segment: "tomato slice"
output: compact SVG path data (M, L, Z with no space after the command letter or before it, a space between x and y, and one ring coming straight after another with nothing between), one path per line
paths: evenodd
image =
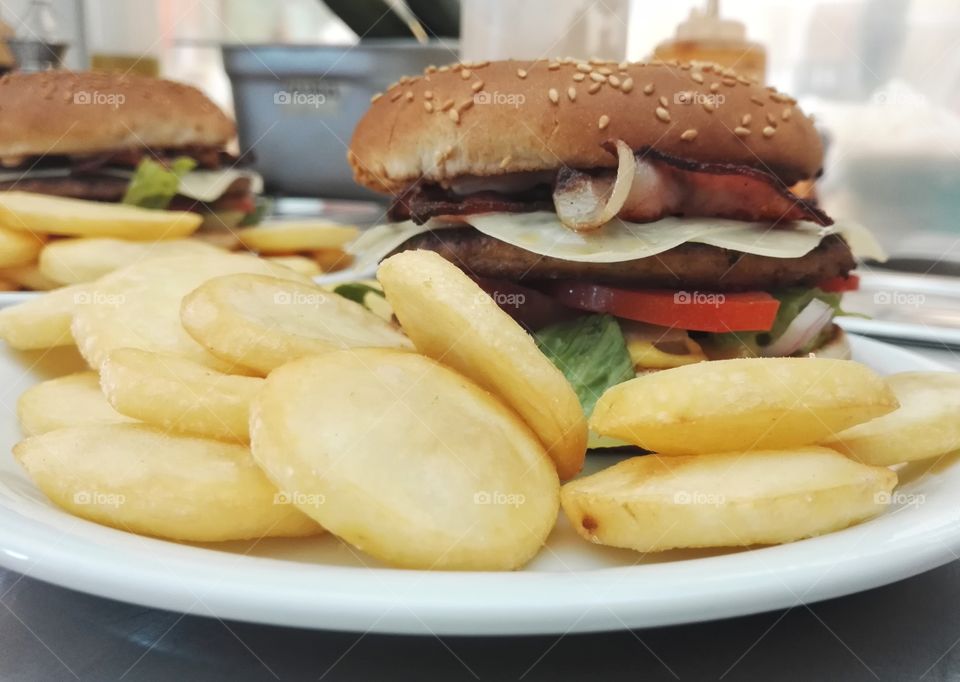
M825 292L836 293L859 290L860 279L858 275L851 274L845 277L841 276L832 277L818 284L817 288Z
M779 306L779 301L766 292L723 293L719 292L661 290L632 290L575 281L562 281L548 284L545 290L564 304L577 309L611 314L618 317L664 326L694 331L721 333L735 331L767 331L772 328Z

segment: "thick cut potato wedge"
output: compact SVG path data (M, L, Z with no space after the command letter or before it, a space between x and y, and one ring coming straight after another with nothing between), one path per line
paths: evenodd
M315 522L292 506L263 475L244 446L199 438L167 434L155 428L137 423L65 428L27 439L14 446L14 455L43 493L59 506L81 518L131 532L182 541L211 542L257 538L305 536L322 532Z
M174 239L156 242L133 241L113 238L57 239L46 245L40 254L39 265L41 272L50 279L65 284L72 284L92 281L123 267L151 258L186 255L224 253L221 249L195 239Z
M587 444L586 420L575 392L561 372L541 352L533 339L474 282L455 266L434 252L406 251L389 258L380 265L377 276L402 327L419 351L452 367L501 398L518 413L540 438L555 463L561 479L571 478L582 468Z
M90 300L91 295L84 284L57 289L27 301L0 310L0 338L14 348L22 350L31 350L75 345L70 329L73 315L78 306Z
M263 379L224 374L180 357L128 348L113 350L101 367L100 383L109 403L119 412L166 430L228 441L249 442L248 424L250 403L263 384Z
M860 464L826 448L812 446L789 451L757 451L694 456L644 456L631 458L590 476L567 483L561 491L562 507L579 534L591 542L648 552L677 548L726 547L784 543L842 529L881 513L898 479L892 470Z
M650 373L608 389L597 403L589 426L600 435L621 439L645 449L664 454L700 454L741 450L784 448L815 443L848 427L888 413L897 407L896 398L883 379L866 366L852 361L810 358L724 359Z
M293 255L289 256L278 256L266 257L270 262L287 267L302 275L312 277L321 274L322 270L316 261L302 256Z
M16 284L15 288L25 289L35 291L47 291L58 288L64 284L51 279L43 274L35 263L29 264L16 266L0 269L0 280Z
M28 436L40 435L49 431L72 426L123 423L133 423L135 419L122 415L111 406L101 390L97 373L87 370L42 382L33 386L20 395L17 405L17 413L22 432Z
M427 569L506 570L522 566L537 553L555 523L558 507L559 480L540 442L512 411L467 379L421 355L391 350L365 349L325 354L289 363L270 374L251 411L251 439L254 456L267 474L293 501L322 499L325 503L300 505L319 523L354 546L391 565Z
M283 221L263 224L240 230L237 234L242 244L248 248L263 254L286 254L323 249L338 249L356 238L359 234L359 229L355 226L319 221Z
M823 445L837 450L863 463L884 466L941 456L960 449L960 374L949 372L909 372L887 376L887 381L900 403L899 409L871 421L851 427L823 441Z
M29 231L19 230L0 226L0 267L5 268L33 263L37 258L44 244L44 239Z
M144 209L129 205L91 201L14 191L0 193L0 226L25 233L89 237L117 237L130 240L151 241L184 237L195 231L201 224L202 218L198 213Z
M412 349L412 344L399 330L356 303L314 285L255 275L235 275L215 278L202 285L184 299L181 312L182 324L196 341L225 361L248 367L265 375L277 367L297 358L348 348L379 347Z
M234 365L211 354L185 331L180 322L180 309L182 298L210 278L233 273L258 273L310 283L307 279L286 268L275 265L251 255L213 253L209 254L149 259L116 271L86 286L84 303L75 308L71 329L80 351L91 367L98 369L112 350L126 347L181 356L220 371L238 373Z

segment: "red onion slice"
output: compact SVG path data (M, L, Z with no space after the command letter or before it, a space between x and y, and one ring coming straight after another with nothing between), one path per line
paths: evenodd
M792 355L815 339L832 320L835 311L831 306L819 299L813 299L795 318L781 336L769 345L760 349L760 354L765 357L779 357Z

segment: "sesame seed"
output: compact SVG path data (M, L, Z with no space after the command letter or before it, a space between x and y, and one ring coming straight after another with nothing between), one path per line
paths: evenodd
M559 69L561 63L557 62L552 62L548 64L547 68L552 71L555 70Z
M578 63L576 66L577 70L584 73L590 73L593 69L589 64L585 63Z
M398 91L397 91L390 96L390 101L393 102L397 101L403 94L402 92Z
M403 76L399 79L398 83L401 84L407 84L410 80L411 79L407 76Z
M742 116L741 121L741 125L744 126L749 126L752 120L752 116L750 114L746 114Z
M791 118L792 110L790 107L786 108L782 111L781 116L782 120L787 121Z
M704 83L704 79L701 73L697 72L692 72L691 75L691 79L696 82L700 84Z
M601 115L598 121L598 129L603 130L607 128L610 122L609 116L605 115Z
M460 120L460 113L455 109L451 109L448 111L448 115L453 122L459 124Z
M567 90L567 94L570 101L575 101L576 99L576 89L572 86L570 86Z
M736 80L740 83L746 85L750 85L751 81L745 77L741 75L737 75Z
M782 93L776 92L772 92L769 98L774 101L780 103L793 103L792 98Z
M477 92L481 90L484 86L484 82L482 81L476 81L471 85L471 89L473 92Z
M629 66L629 62L625 61L623 61L618 64L618 69L622 71L626 70Z
M508 155L507 156L503 158L499 164L500 168L504 168L508 166L512 159L512 156Z
M736 79L728 77L724 77L722 80L723 84L729 87L734 87L737 83Z
M522 69L518 69L516 73L519 78L524 79L527 77L528 73L526 70Z
M414 97L414 95L412 91L407 91L405 94L405 98L407 102L413 101Z
M594 71L589 74L590 78L594 81L600 83L604 82L608 79L606 76L598 72Z
M601 67L596 70L600 73L600 74L608 76L612 74L612 70L607 67Z
M608 63L607 60L594 56L589 58L589 63L595 65L602 65Z
M670 122L671 118L669 112L665 108L661 107L657 107L655 112L656 116L660 121L665 122Z
M583 73L578 72L573 75L573 80L577 82L582 82L585 78L585 74Z
M394 82L387 86L387 90L391 90L399 86L399 82Z
M711 113L716 110L716 106L711 99L705 99L702 104L703 109L708 113Z
M470 108L474 105L474 101L472 98L465 100L456 108L461 112L465 111Z
M453 64L451 68L455 73L463 68L464 68L464 64L462 62L458 62L460 63Z
M425 109L428 113L432 113L434 109L433 104L429 101L425 101L424 103L424 107Z
M711 92L716 93L720 88L720 83L718 82L714 82L710 84L709 88Z
M634 82L632 78L628 77L621 83L621 91L625 93L629 93L633 88Z
M685 141L693 141L697 136L699 132L695 129L687 129L681 134L680 138Z
M433 73L437 71L437 67L436 66L431 64L426 67L425 72L425 73L429 74Z
M776 130L773 126L767 126L763 128L762 133L765 138L771 137L775 134Z
M382 97L382 93L378 92L372 96L370 102L373 103L380 99Z
M429 90L425 91L424 91L423 95L424 99L428 100L432 100L433 98L433 92Z
M448 72L451 68L447 65L443 65L436 69L440 72Z
M684 63L679 65L682 71L683 70L689 70L693 67L688 63Z
M441 111L446 111L450 109L454 104L454 100L452 99L448 99L443 103L441 107Z
M608 81L610 85L616 88L620 87L621 82L619 78L613 75L608 75Z
M751 95L750 97L750 101L759 106L764 106L765 104L763 100L757 96L755 95Z
M471 77L472 73L470 69L469 69L464 68L461 72L461 77L463 80L467 80Z
M654 91L654 84L650 83L646 85L645 85L643 89L644 94L649 95L651 95Z
M776 127L777 123L776 115L775 117L771 112L767 112L766 117L767 122L772 126Z
M739 126L734 129L734 133L739 137L746 137L750 135L750 130L741 126Z
M669 104L667 99L664 95L659 97L659 102L662 107L666 108Z
M602 84L598 82L595 82L590 84L588 91L589 94L594 94L600 90L602 86Z
M559 103L559 94L555 88L550 88L548 91L548 96L551 102L555 104Z

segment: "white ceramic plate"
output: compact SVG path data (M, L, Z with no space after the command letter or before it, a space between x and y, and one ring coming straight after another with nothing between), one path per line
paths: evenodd
M89 593L150 606L224 618L311 628L401 633L475 634L565 633L665 625L747 614L835 597L905 578L955 559L960 549L960 464L956 459L902 469L902 483L892 510L874 521L833 534L788 545L735 552L674 552L644 556L633 552L592 546L579 539L563 518L539 557L523 571L511 573L439 573L386 569L330 537L204 546L183 545L135 536L74 518L47 503L8 454L0 457L0 564L33 577ZM44 356L0 353L0 377L4 407L0 428L5 453L19 437L13 410L18 393L39 379L71 370L80 362L71 352L59 351ZM867 339L852 338L856 358L886 373L911 370L941 370L946 368L907 351ZM615 457L608 455L593 458L592 469L611 464Z

